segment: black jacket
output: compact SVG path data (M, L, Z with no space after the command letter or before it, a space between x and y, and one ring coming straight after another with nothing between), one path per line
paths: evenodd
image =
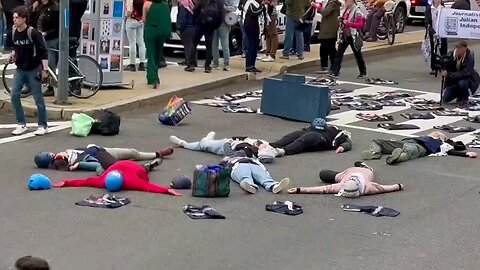
M453 9L469 10L471 9L470 2L469 0L455 0L451 7Z
M176 28L179 32L183 32L186 28L195 27L196 25L194 15L184 7L180 5L178 7L177 19Z
M46 6L40 5L36 10L32 12L30 17L32 26L33 26L38 30L47 34L44 36L45 40L51 40L59 38L59 8L58 4L52 2Z
M464 60L461 64L459 69L457 72L456 64L456 60L454 60L448 64L446 68L447 72L446 80L445 82L446 86L452 85L456 83L461 80L466 79L470 80L471 85L471 89L472 94L475 93L480 84L480 77L475 68L475 60L474 53L468 49ZM453 56L453 52L451 52L452 58Z
M17 7L23 5L25 5L25 1L23 0L1 0L1 1L3 8L4 11L11 12Z
M70 37L74 37L78 39L80 38L81 26L81 19L85 12L87 7L88 1L89 0L70 0L70 18L69 33Z

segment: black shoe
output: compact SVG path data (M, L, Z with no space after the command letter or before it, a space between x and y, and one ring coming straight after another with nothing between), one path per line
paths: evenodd
M144 165L144 166L148 171L152 171L163 162L163 159L162 158L158 158L156 159L151 162Z
M138 67L138 71L145 71L145 64L144 63L140 63Z
M212 68L210 67L205 67L205 68L204 72L207 73L211 73L212 72Z
M184 71L191 72L195 71L195 68L193 67L186 67L185 66Z
M48 86L47 90L43 93L43 96L46 97L53 96L55 95L54 88L52 86Z
M336 79L338 78L338 74L331 73L327 76L334 79Z
M357 77L357 79L363 79L367 78L367 74L359 74Z
M159 67L160 68L164 68L168 66L169 65L165 62L160 62Z
M136 71L136 69L135 65L132 64L128 65L125 69L125 71L129 71L134 72Z
M247 67L246 72L257 73L262 73L262 70L259 69L255 67L251 67L253 68L248 68Z
M361 161L356 161L354 164L355 167L365 168L371 170L372 172L374 171L372 167L371 167L365 163Z

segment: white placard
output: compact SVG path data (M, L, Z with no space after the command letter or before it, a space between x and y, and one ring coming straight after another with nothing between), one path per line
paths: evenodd
M443 38L466 39L480 39L480 11L466 10L451 9L447 8L442 8L440 11L439 18L437 22L438 35Z

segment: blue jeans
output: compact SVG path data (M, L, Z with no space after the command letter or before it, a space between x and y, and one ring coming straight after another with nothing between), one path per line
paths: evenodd
M470 90L469 90L471 86L470 81L467 79L463 79L454 84L446 87L444 91L443 97L443 101L447 102L451 102L452 101L456 98L461 99L467 99L470 95Z
M254 31L250 33L249 31L246 31L246 34L248 42L248 47L246 57L246 69L253 68L255 67L256 59L258 51L259 41L259 33Z
M304 45L303 32L298 27L300 23L288 17L286 17L286 26L284 43L283 56L289 56L290 51L292 48L293 40L295 34L297 53L298 56L303 56Z
M58 58L58 54L56 51L48 50L48 64L50 68L51 70L52 68L53 73L57 74L56 70L57 68ZM48 40L44 41L46 42L47 49L58 49L58 39L54 39L52 40Z
M271 191L274 185L279 182L274 181L268 172L260 166L256 164L244 163L239 163L234 169L231 174L233 180L240 184L243 181L247 181L251 185L258 188L257 184L263 186L266 190Z
M223 156L224 152L224 146L228 141L228 139L214 140L207 138L202 138L200 141L196 142L187 143L183 148L195 151L202 151L212 153L214 154Z
M229 67L230 54L229 45L229 40L230 26L228 26L224 21L219 28L214 32L212 49L213 51L213 65L219 66L219 40L220 40L224 62L224 67Z
M311 34L312 24L307 24L309 25L305 25L302 30L304 42L304 51L308 52L310 51L310 47L312 35ZM296 39L294 35L292 47L291 51L297 52L296 51Z
M36 106L37 106L38 124L39 127L47 127L47 121L46 106L44 100L42 91L41 86L40 74L41 70L39 66L39 68L29 71L21 70L17 68L13 79L13 86L11 96L11 101L15 112L17 123L22 125L26 123L24 112L21 102L20 97L21 91L24 85L28 85L33 96Z

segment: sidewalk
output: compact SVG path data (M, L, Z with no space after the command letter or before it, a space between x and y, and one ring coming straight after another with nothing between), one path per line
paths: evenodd
M264 71L255 77L247 76L245 72L245 60L238 56L231 58L231 71L227 72L220 70L215 70L209 74L204 73L202 68L198 68L195 72L191 73L184 72L182 66L170 66L159 71L161 83L159 89L153 89L147 85L144 72L124 72L124 82L134 81L134 89L125 88L101 90L93 97L88 99L77 99L69 96L70 105L62 106L54 104L54 97L46 97L47 112L49 120L70 119L72 114L78 112L90 113L100 109L109 109L113 111L126 111L150 105L161 104L162 107L170 97L174 95L182 96L225 85L239 82L253 78L259 80L267 77L271 77L295 69L319 66L319 45L314 43L311 47L311 52L305 54L305 60L292 59L288 60L277 60L276 62L268 63L257 61L257 67ZM363 50L365 55L376 54L383 54L418 46L420 52L420 44L424 37L424 31L418 31L402 34L396 36L395 44L391 46L385 42L365 43ZM32 97L21 99L27 116L36 116L36 109ZM0 110L12 110L9 96L3 91L0 95ZM352 56L349 48L346 54L347 59ZM276 55L282 55L279 50Z

